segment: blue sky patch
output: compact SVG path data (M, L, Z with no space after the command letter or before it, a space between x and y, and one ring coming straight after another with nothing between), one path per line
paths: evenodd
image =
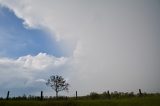
M15 58L26 55L30 54L31 55L36 55L40 52L43 52L48 54L53 55L57 57L64 56L65 54L64 52L56 40L55 40L49 35L43 31L38 29L26 29L22 23L24 21L18 18L17 18L13 12L6 8L0 7L0 57L8 57Z

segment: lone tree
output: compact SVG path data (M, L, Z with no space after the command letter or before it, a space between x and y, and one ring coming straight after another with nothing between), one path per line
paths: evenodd
M56 93L56 98L58 98L58 92L66 90L64 91L66 91L70 90L68 89L69 85L70 84L66 83L66 79L65 81L64 78L61 76L55 75L57 76L52 75L51 77L50 75L50 80L49 78L46 84L47 86L51 86L52 88Z

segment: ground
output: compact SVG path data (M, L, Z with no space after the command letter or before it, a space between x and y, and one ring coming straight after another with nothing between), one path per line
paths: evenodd
M160 96L159 95L157 96L138 97L124 98L104 99L79 99L77 100L74 98L66 100L41 100L43 101L37 100L0 100L0 106L160 106Z

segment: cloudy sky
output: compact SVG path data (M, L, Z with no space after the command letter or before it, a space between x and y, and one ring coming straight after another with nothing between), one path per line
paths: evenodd
M160 0L60 0L0 0L0 92L0 96L5 96L7 91L11 90L11 96L14 96L26 94L39 95L40 91L43 90L45 95L55 95L51 88L46 86L45 82L50 75L62 75L70 84L70 93L60 93L66 95L74 96L76 89L80 95L86 95L93 91L101 93L101 92L109 90L111 91L136 92L139 88L146 92L160 92L160 10Z

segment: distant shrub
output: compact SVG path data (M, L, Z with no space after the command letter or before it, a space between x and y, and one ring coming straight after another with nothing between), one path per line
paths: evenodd
M109 92L108 90L106 93L106 91L101 94L101 95L103 99L107 99L106 98L110 99L111 97L110 93Z
M99 94L95 92L91 92L90 95L91 99L95 99L99 98Z

